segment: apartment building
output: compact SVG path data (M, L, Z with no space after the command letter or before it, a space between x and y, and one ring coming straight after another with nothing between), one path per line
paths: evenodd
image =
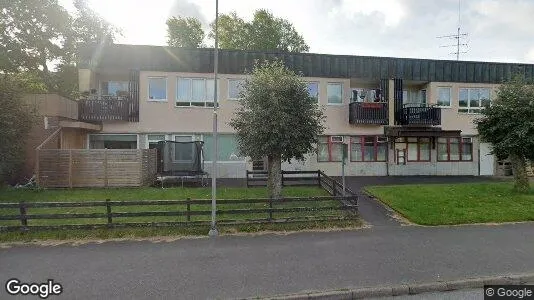
M490 153L490 146L480 141L473 121L479 116L480 109L494 98L497 86L517 72L531 79L534 75L534 65L484 62L475 62L357 56L227 50L220 50L219 62L218 91L213 88L213 49L183 49L155 46L123 45L111 45L98 47L89 47L80 53L79 72L79 88L85 96L79 103L79 117L84 122L102 124L100 132L88 133L84 138L88 149L117 148L154 148L160 140L187 141L204 140L205 170L210 173L213 147L212 130L213 99L216 91L219 101L219 177L245 177L245 170L266 168L264 161L252 161L238 155L234 132L228 123L238 105L239 92L242 81L258 60L280 59L290 68L302 74L311 96L315 98L326 115L326 130L319 140L316 152L308 155L303 162L284 163L283 170L322 170L331 175L339 175L341 171L342 143L348 143L349 153L346 174L352 176L443 175L494 175L497 163Z

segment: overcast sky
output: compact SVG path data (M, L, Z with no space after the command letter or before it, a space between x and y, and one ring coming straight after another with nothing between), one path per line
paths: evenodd
M219 13L236 11L238 15L249 20L256 8L267 8L276 16L288 19L303 36L310 47L310 52L317 53L449 59L456 59L450 52L456 52L456 47L442 49L441 45L455 44L456 40L436 37L456 33L458 24L458 0L256 0L219 0ZM534 0L461 0L461 31L469 34L464 41L468 46L461 49L466 52L459 57L463 60L474 60L534 63ZM122 29L123 36L118 39L117 43L160 45L166 45L166 27L165 22L168 17L178 15L198 17L206 27L215 17L215 0L88 0L93 9L110 22ZM60 0L68 9L72 0Z

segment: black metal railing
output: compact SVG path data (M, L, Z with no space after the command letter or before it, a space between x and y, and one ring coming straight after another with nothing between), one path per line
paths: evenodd
M401 125L441 125L441 108L437 107L432 107L422 106L420 107L404 107L401 112L399 121Z
M371 103L361 102L353 102L349 104L349 124L365 124L388 125L388 104L384 102Z
M79 119L83 121L110 121L114 120L131 121L138 121L139 112L135 104L129 97L113 96L101 96L97 97L93 97L79 100L78 105Z

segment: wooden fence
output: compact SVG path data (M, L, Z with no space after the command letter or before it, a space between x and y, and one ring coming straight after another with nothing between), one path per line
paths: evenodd
M286 171L282 170L281 173L282 182L282 186L309 185L319 185L320 181L320 173L323 173L319 170L315 171ZM267 186L267 179L268 171L250 171L246 170L246 183L247 187L262 186Z
M0 231L5 231L39 229L81 229L106 227L151 226L209 225L211 200L187 200L105 201L77 202L34 202L0 203L0 210L17 212L8 215L4 214L0 215L0 221L20 220L20 225L0 226ZM329 196L298 198L284 198L279 200L265 199L225 199L217 200L218 206L217 212L219 225L228 225L274 223L290 223L316 221L343 220L357 217L357 197L352 195L347 197L337 196ZM79 224L30 225L32 220L64 220L66 219L100 219L100 222L94 222ZM158 207L159 211L148 211L144 210L132 211L124 211L131 207L145 206ZM128 222L129 218L152 217L150 222ZM174 221L160 221L155 219L163 217L175 217ZM89 209L91 212L72 213L72 211L81 208ZM47 208L53 208L55 213L41 213ZM243 208L243 204L248 204L249 208ZM101 212L93 212L100 207ZM33 208L38 211L32 214Z
M58 149L36 149L37 161L36 166L37 182L40 187L106 187L145 186L153 183L156 176L156 149L128 149L124 150L114 149L68 150Z

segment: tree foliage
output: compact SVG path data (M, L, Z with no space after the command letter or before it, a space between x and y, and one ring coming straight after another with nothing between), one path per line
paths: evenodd
M56 92L68 96L75 90L61 90L65 86L56 78L71 79L72 73L70 69L62 66L72 66L76 61L76 53L81 45L99 43L111 43L118 31L89 8L85 0L74 0L76 11L71 15L55 0L11 0L2 2L0 9L0 47L5 50L0 53L0 72L7 74L12 74L20 72L30 72L39 76L50 92ZM48 70L50 66L55 64L59 66L56 72Z
M241 154L256 159L267 157L269 170L269 189L271 197L279 199L281 190L281 179L280 174L281 162L293 159L303 160L306 154L311 152L317 142L317 136L323 132L324 116L317 103L308 93L307 86L300 76L287 68L279 61L257 64L249 79L245 80L241 94L240 105L229 124L236 130L238 147Z
M167 42L169 46L176 47L197 48L202 46L202 42L204 38L204 31L201 24L199 20L193 17L172 17L166 21L167 27L167 34L168 40Z
M305 52L309 51L309 47L306 43L303 37L299 34L291 23L285 19L276 17L266 9L260 9L255 11L254 16L251 22L246 22L234 12L227 14L222 14L219 18L219 47L225 49L258 50L276 50L292 52ZM211 25L210 38L214 38L215 28L215 21Z
M28 81L32 82L31 78L22 79L0 73L0 129L0 142L0 181L0 185L16 177L19 170L24 161L25 145L25 137L30 131L35 120L35 112L21 101L22 94L29 85ZM39 89L39 86L33 86L33 88Z
M525 159L534 160L534 85L526 83L522 77L516 76L510 81L501 85L497 92L497 99L493 102L491 106L485 108L482 113L484 116L476 121L478 132L483 140L492 144L492 151L499 159L510 158L512 165L515 178L515 188L519 191L528 191L529 185L525 167L526 165Z

